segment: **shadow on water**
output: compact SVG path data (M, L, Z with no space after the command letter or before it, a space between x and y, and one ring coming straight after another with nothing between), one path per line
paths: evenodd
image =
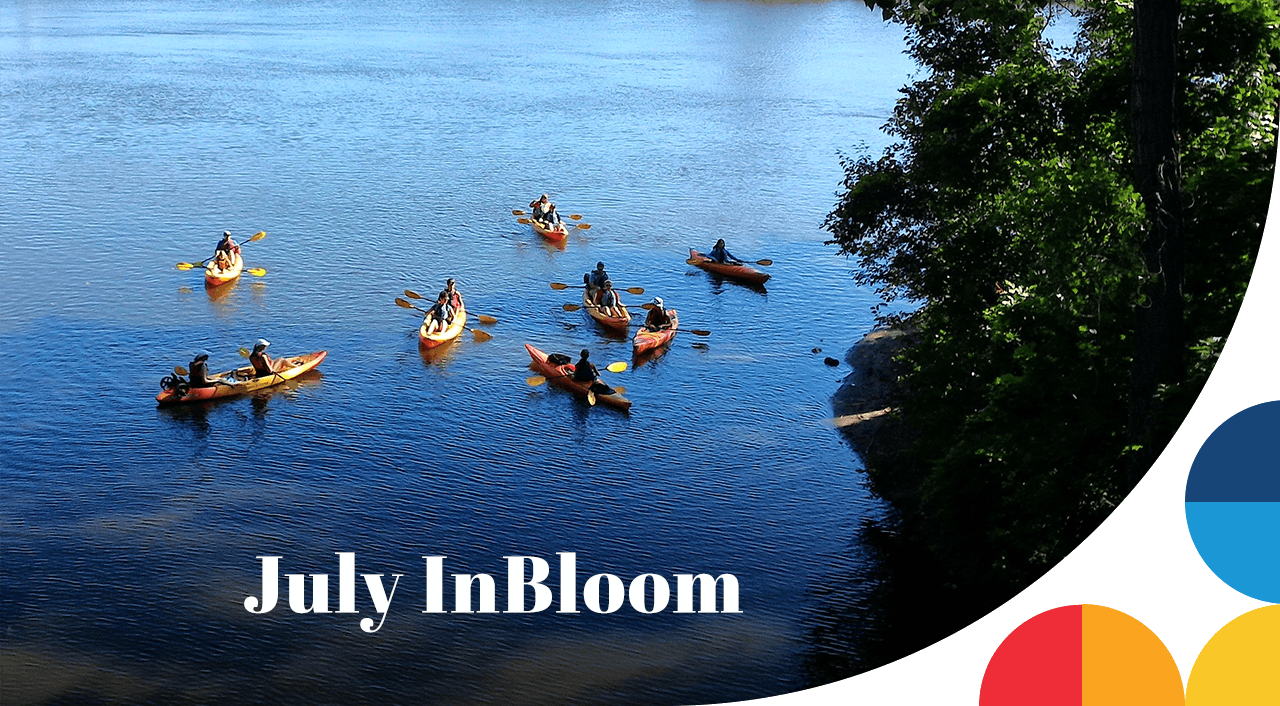
M686 274L689 276L705 275L711 284L711 294L720 295L726 290L726 284L751 291L767 298L768 291L764 285L756 284L725 277L715 273L696 269Z
M914 653L954 633L978 619L987 609L973 610L984 603L939 576L927 551L906 541L896 531L897 518L893 515L884 519L864 518L844 555L833 560L832 572L814 585L823 587L811 590L817 606L808 619L808 649L804 658L805 685L812 687L840 680L883 666Z

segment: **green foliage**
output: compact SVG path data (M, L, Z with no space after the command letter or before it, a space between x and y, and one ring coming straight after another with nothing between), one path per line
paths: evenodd
M909 28L909 50L928 75L906 88L886 129L901 141L877 159L845 160L845 192L826 224L843 253L858 260L858 283L875 287L885 303L901 299L920 305L906 317L882 317L884 324L907 322L919 331L917 342L904 355L899 419L911 430L909 447L895 451L924 480L914 496L901 503L913 511L906 519L957 579L1010 589L1024 585L1069 552L1123 499L1128 438L1125 427L1136 309L1146 274L1140 254L1148 217L1134 185L1129 106L1132 47L1132 5L1099 3L1079 6L1081 32L1067 53L1042 40L1047 11L1040 5L988 0L896 3L886 11ZM1243 298L1265 219L1275 157L1280 54L1280 11L1273 0L1183 0L1180 129L1185 196L1187 365L1183 378L1160 389L1160 417L1166 437L1180 422L1205 380ZM872 479L902 470L878 467L872 458Z

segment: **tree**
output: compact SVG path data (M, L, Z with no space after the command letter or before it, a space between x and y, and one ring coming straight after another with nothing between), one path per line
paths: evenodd
M920 481L891 499L904 510L906 531L922 540L955 580L995 587L992 602L1030 581L1071 550L1120 502L1185 414L1212 366L1244 293L1265 216L1276 145L1280 13L1270 0L1187 0L1182 9L1182 42L1177 42L1178 4L1167 0L1139 0L1138 7L1100 3L1078 6L1080 33L1068 52L1042 39L1051 10L1039 4L982 0L895 3L887 12L907 27L909 52L925 69L925 77L906 88L886 129L900 140L880 157L846 160L845 191L826 224L841 252L858 260L857 282L875 288L886 303L901 299L919 304L908 316L881 316L882 324L907 323L919 330L915 344L903 355L898 422L907 433L890 466L868 459L873 482L908 473Z

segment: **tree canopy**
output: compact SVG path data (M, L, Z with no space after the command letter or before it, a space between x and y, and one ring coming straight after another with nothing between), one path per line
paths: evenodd
M856 259L858 284L875 287L883 301L915 304L910 314L880 316L881 323L915 328L915 343L902 355L897 418L899 448L868 460L872 479L883 486L894 473L916 478L910 491L890 497L904 512L904 522L955 580L999 588L993 602L1030 582L1077 545L1123 499L1136 479L1131 467L1151 462L1190 409L1228 334L1247 286L1265 220L1274 166L1280 81L1280 10L1274 0L1183 0L1176 34L1171 145L1181 172L1169 193L1144 195L1135 101L1135 3L1088 2L1068 7L1080 29L1072 46L1058 48L1045 39L1045 28L1061 7L993 0L912 1L879 6L907 28L909 52L923 68L921 79L905 87L887 129L898 141L882 155L845 159L844 192L825 224L842 253ZM1186 267L1173 288L1177 321L1165 367L1150 374L1148 393L1133 381L1153 365L1143 357L1142 316L1153 307L1155 284L1170 277L1159 249L1176 248ZM1156 240L1157 217L1172 195L1180 199L1178 241Z

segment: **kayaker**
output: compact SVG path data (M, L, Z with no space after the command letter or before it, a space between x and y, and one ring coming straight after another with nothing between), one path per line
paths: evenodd
M672 321L670 316L664 306L663 300L659 297L654 297L653 302L654 308L650 309L643 327L645 330L654 332L671 328Z
M213 387L217 382L222 382L221 377L217 376L210 377L208 374L207 361L210 355L207 351L198 351L190 365L190 386L193 388Z
M590 288L599 289L603 289L606 282L610 279L607 273L603 262L597 262L595 270L589 274L589 280L587 283Z
M554 227L562 223L555 206L553 203L549 203L546 208L544 214L544 221L553 227Z
M440 291L436 303L428 312L425 321L427 327L426 332L428 336L443 331L452 323L454 316L453 308L449 305L449 294L445 291Z
M234 264L240 253L240 246L232 239L230 231L224 231L222 238L217 245L215 251L215 258L218 262L218 269L226 269Z
M711 259L717 263L724 264L731 261L735 264L741 264L742 261L730 254L725 247L725 241L722 239L718 239L715 245L707 255Z
M599 308L600 312L609 317L621 318L627 315L623 304L616 290L613 289L611 281L606 280L599 301Z
M548 198L547 194L543 193L541 197L530 204L532 211L532 219L545 222L547 221L547 213L551 204Z
M277 363L270 358L265 351L270 344L270 342L264 339L259 339L255 345L249 357L249 360L253 367L255 372L255 377L261 377L274 374L276 371Z
M574 366L574 371L572 379L577 382L586 383L595 383L600 379L596 367L589 360L589 350L582 349L580 358Z
M448 302L450 306L455 311L462 309L464 305L460 294L455 287L455 279L449 278L446 283L446 287L445 292L448 296Z

